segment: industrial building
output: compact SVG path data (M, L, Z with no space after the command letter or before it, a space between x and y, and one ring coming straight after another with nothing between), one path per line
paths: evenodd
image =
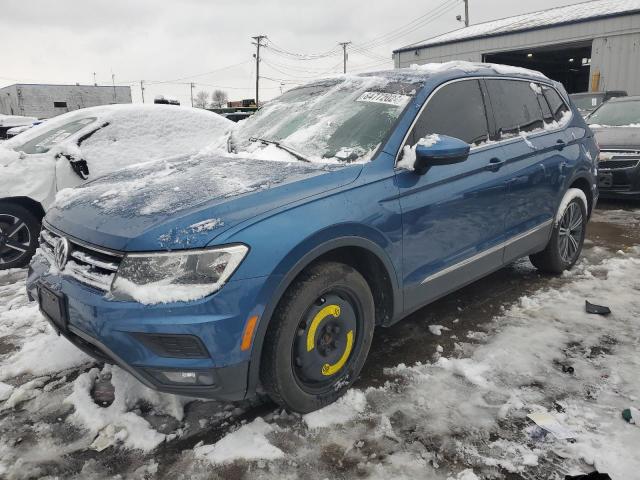
M396 67L406 67L411 65L456 60L499 63L535 69L564 84L569 93L589 91L625 90L631 95L640 95L640 0L598 0L571 5L469 26L394 50L394 63Z
M30 84L15 84L0 89L0 114L36 117L42 119L48 118L77 109L101 105L128 103L132 103L131 90L129 86L66 85Z

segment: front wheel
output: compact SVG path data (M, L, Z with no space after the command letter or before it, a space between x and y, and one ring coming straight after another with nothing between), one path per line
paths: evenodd
M344 264L332 262L317 263L307 269L289 288L280 302L266 335L261 365L261 380L268 395L277 403L290 410L305 413L319 409L340 397L356 379L366 359L373 336L375 311L373 297L366 280L354 269Z
M545 250L530 256L530 260L536 268L544 272L558 274L573 267L580 256L582 250L586 232L587 212L584 202L581 197L574 197L566 206L561 216L554 226L551 238Z
M12 268L23 267L28 264L36 249L38 244L38 237L41 227L40 220L28 210L21 206L12 204L0 203L0 270Z

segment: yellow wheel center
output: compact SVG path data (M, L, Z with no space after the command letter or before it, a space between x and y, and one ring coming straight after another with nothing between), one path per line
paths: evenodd
M307 352L312 351L315 347L315 343L316 333L323 320L330 316L337 318L340 316L341 311L339 305L328 305L321 309L313 318L308 332L306 342ZM353 330L348 330L346 337L346 344L344 352L337 362L332 365L327 363L323 365L321 372L323 376L331 376L341 370L346 363L353 348L354 336Z

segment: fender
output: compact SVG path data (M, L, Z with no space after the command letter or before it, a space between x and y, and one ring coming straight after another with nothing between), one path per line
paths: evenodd
M590 204L587 214L590 218L593 210L594 210L598 197L597 183L592 173L587 169L582 167L574 171L572 176L568 179L563 190L563 195L558 200L556 207L557 210L566 192L575 181L580 180L585 180L588 184L590 188L590 196L591 194Z
M397 277L397 273L390 258L383 248L372 240L358 236L339 236L326 240L322 240L335 229L331 228L319 232L315 235L296 246L276 268L273 273L282 276L263 312L254 335L254 341L251 351L246 398L251 397L255 392L259 382L260 363L264 338L276 307L285 291L298 274L313 261L329 251L342 247L361 247L375 255L383 264L391 281L394 306L393 318L397 318L401 314L403 307L402 296ZM370 230L360 225L349 225L350 231L359 230ZM345 227L344 224L334 227ZM377 231L378 236L383 237Z

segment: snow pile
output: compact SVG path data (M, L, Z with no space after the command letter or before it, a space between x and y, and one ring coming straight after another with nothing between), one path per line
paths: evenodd
M266 436L276 431L275 427L266 423L262 418L258 418L252 422L241 427L233 433L228 434L215 444L198 446L194 450L196 457L203 458L214 464L225 463L240 459L249 460L256 460L260 459L271 460L282 458L284 456L284 452L270 443Z
M58 335L47 325L43 332L35 335L17 352L9 357L5 365L0 371L0 380L5 380L26 373L33 375L42 375L72 368L91 362L89 357L63 337ZM40 316L36 313L37 307L31 309L36 317Z
M314 428L328 427L335 424L343 424L351 420L364 411L366 407L366 396L360 391L355 389L351 389L342 397L336 402L321 409L311 413L304 415L304 421L309 428L316 429Z
M142 399L151 404L156 412L170 415L180 420L183 416L183 408L187 400L183 397L159 393L144 386L129 374L117 367L106 365L101 372L96 368L80 375L73 383L73 393L65 400L75 407L70 420L98 436L97 444L104 448L108 445L121 443L126 447L150 451L166 439L166 435L158 432L143 418L133 411ZM97 375L111 373L116 395L114 402L106 408L101 407L94 403L90 393Z

